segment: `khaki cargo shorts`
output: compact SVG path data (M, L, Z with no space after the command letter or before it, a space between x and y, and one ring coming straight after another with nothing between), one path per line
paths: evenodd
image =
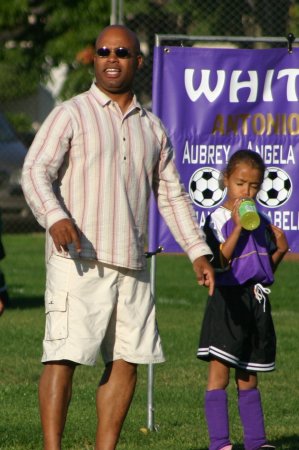
M47 264L47 273L45 299L46 320L42 362L65 360L87 365L95 365L100 350L105 363L119 359L138 364L160 363L165 360L156 321L154 301L150 291L149 275L146 270L134 270L116 267L92 260L78 259L74 260L55 255L52 255Z

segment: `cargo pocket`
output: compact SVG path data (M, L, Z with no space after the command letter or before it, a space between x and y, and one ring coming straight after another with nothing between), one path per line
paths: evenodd
M52 293L48 288L45 293L45 305L46 319L45 336L45 340L54 340L65 339L68 335L68 312L67 303L68 293L63 291L59 292Z

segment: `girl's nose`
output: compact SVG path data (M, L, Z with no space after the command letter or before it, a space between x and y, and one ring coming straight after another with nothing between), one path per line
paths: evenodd
M244 186L244 189L242 191L242 195L245 196L249 196L250 194L250 187L248 186Z

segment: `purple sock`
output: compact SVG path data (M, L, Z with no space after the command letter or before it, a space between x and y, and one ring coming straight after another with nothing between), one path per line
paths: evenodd
M226 446L231 444L229 438L229 426L228 413L227 396L226 391L221 389L206 391L205 398L205 412L209 435L210 439L210 443L209 450L219 450Z
M251 389L247 390L238 390L238 400L239 412L241 420L243 426L244 438L244 445L246 450L257 450L263 445L267 443L265 432L264 420L260 393L258 389Z

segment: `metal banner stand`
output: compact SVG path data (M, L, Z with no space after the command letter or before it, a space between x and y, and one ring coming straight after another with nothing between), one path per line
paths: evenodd
M147 427L146 431L156 431L154 420L154 388L153 390L154 382L154 366L151 362L148 366L148 376L147 399ZM154 252L146 252L145 254L146 258L151 258L150 282L151 290L151 295L155 301L155 287L156 265L156 254L163 251L163 247L159 246Z
M160 34L155 34L155 46L160 47L163 41L172 41L174 42L179 41L179 45L184 46L184 42L213 42L228 43L226 42L235 43L265 43L269 44L278 43L288 43L288 52L292 54L293 47L293 43L298 43L299 41L291 32L285 37L262 37L240 36L198 36L182 35ZM147 428L141 428L140 430L145 433L149 431L157 431L157 428L154 422L154 369L153 364L149 364L148 368L147 409ZM150 275L151 293L155 300L155 285L156 263L156 254L161 252L164 248L158 247L157 251L144 253L146 257L151 259L151 271Z

